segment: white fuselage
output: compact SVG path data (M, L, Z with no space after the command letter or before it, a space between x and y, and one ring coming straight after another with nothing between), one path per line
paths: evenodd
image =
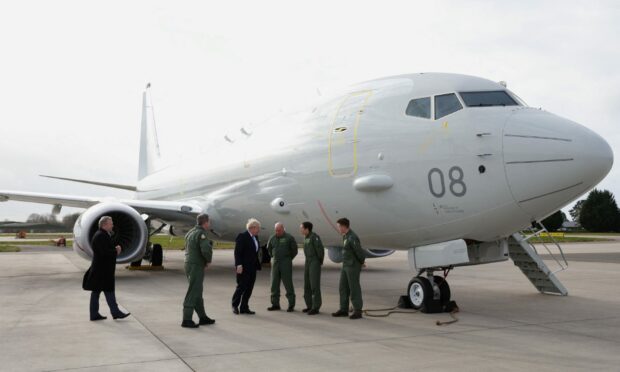
M258 218L263 226L262 237L271 233L274 222L280 221L295 235L301 221L311 221L327 245L341 245L341 238L334 227L337 219L347 216L366 249L403 249L455 239L490 241L505 237L554 212L593 187L607 174L613 161L611 149L601 137L581 125L540 110L527 107L513 94L517 106L467 107L458 92L506 90L503 86L484 79L452 74L414 74L372 81L352 87L349 91L290 116L284 116L237 134L235 142L221 141L221 147L213 148L206 167L190 164L164 169L149 175L139 182L136 198L153 200L185 200L200 205L212 218L212 229L224 239L233 239L250 217ZM405 112L411 99L441 95L456 92L462 109L435 120L435 104L429 118L412 117ZM191 225L188 221L164 221L176 226Z

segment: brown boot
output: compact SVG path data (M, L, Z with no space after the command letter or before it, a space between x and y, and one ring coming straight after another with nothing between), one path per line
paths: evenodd
M358 319L362 318L362 311L360 310L354 310L353 314L350 317L349 315L349 319Z

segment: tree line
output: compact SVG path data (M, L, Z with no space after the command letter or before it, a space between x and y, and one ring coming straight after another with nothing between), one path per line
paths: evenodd
M620 211L615 200L614 196L610 191L594 189L590 193L587 198L577 201L569 213L574 221L578 222L581 227L590 232L620 232ZM558 211L541 221L549 231L555 231L561 227L563 222L567 220L565 215L562 211Z
M76 221L79 217L81 213L76 213L65 215L60 221L57 216L53 214L43 214L31 213L25 222L32 223L39 223L62 227L67 228L67 231L71 231Z

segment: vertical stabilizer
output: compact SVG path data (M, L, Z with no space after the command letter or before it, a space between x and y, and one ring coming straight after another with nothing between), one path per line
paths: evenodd
M141 125L139 163L138 174L138 180L140 180L160 169L160 153L153 108L149 92L150 82L146 87L143 93L142 118Z

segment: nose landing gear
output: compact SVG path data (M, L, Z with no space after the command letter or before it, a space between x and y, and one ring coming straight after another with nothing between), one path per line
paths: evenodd
M444 277L433 275L433 269L426 269L420 273L409 282L407 294L414 309L419 310L425 313L436 313L443 312L446 306L450 301L451 294L449 286ZM428 277L421 276L425 270Z

